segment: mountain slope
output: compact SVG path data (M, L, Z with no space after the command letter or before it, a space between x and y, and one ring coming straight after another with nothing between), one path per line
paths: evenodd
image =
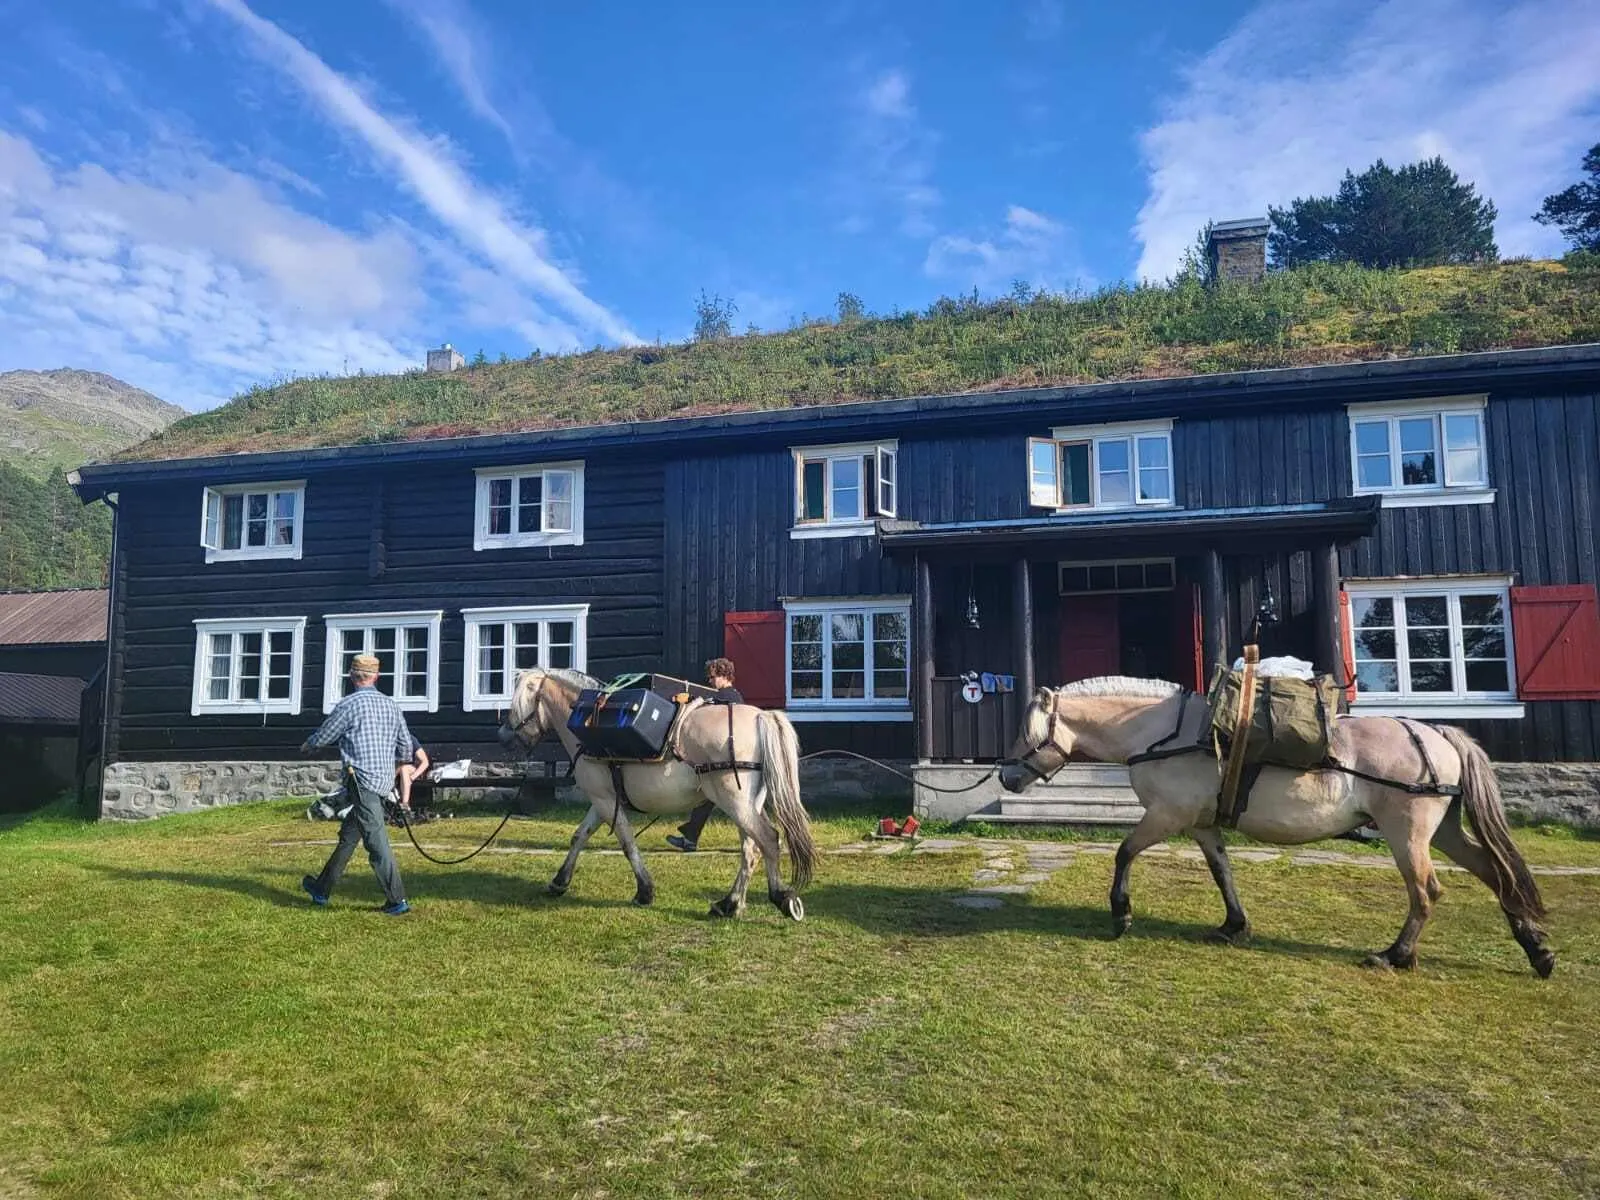
M147 438L187 414L183 410L147 392L102 373L64 368L46 371L17 370L0 373L0 458L40 479L59 469L67 469L101 458Z

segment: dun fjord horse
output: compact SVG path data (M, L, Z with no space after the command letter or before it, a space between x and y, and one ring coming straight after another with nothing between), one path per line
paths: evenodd
M575 761L575 782L592 803L576 832L563 865L548 886L549 894L561 896L569 887L579 855L595 828L609 821L638 881L635 903L645 906L654 900L654 885L642 861L629 821L629 809L652 815L683 814L707 798L731 818L741 834L741 865L729 895L711 904L711 916L734 917L745 912L747 887L758 852L765 864L770 902L795 921L803 919L804 905L797 893L810 879L818 856L798 787L798 739L786 716L745 705L698 705L683 715L673 736L673 752L659 762L622 765L619 772L626 803L619 805L610 765L579 754L578 742L566 725L582 690L602 685L577 671L534 669L519 677L501 739L532 745L552 729ZM779 829L788 848L793 886L784 888L779 875ZM762 810L769 799L778 830Z
M1334 726L1330 757L1344 769L1297 770L1264 767L1238 822L1240 832L1264 842L1294 844L1337 836L1373 820L1391 848L1410 895L1410 912L1393 946L1364 960L1366 965L1408 968L1415 964L1417 939L1441 891L1430 857L1430 843L1493 890L1517 940L1538 975L1548 978L1556 961L1536 920L1545 914L1537 886L1510 836L1491 763L1482 749L1462 731L1387 718L1341 717ZM1102 762L1129 763L1132 786L1146 813L1118 850L1110 898L1115 936L1124 933L1132 922L1127 883L1131 862L1143 849L1183 832L1197 840L1224 900L1227 919L1211 936L1231 943L1249 935L1249 922L1239 902L1217 822L1220 767L1207 753L1170 753L1208 740L1209 711L1203 699L1168 682L1107 676L1037 691L1025 714L1021 734L999 778L1008 791L1019 792L1059 771L1075 750ZM1464 810L1475 838L1469 839L1460 824ZM1459 789L1459 795L1433 793L1429 788Z

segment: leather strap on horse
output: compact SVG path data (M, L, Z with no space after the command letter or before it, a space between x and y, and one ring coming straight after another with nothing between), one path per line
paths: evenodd
M1248 740L1248 736L1256 691L1256 672L1259 661L1259 647L1253 643L1244 647L1244 667L1241 675L1239 708L1218 797L1218 818L1221 823L1230 827L1236 824L1239 815L1236 806Z

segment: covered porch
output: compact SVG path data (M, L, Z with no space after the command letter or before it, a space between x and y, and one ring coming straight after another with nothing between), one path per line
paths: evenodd
M941 524L883 523L884 551L913 559L912 674L917 812L947 819L978 815L987 820L1125 823L1141 815L1123 768L1073 762L1053 781L1017 798L1002 793L996 783L954 796L933 789L965 786L1010 750L1035 687L1112 674L1169 679L1191 689L1203 690L1216 664L1235 659L1257 610L1270 595L1280 619L1261 633L1263 654L1292 654L1312 661L1318 670L1342 675L1339 547L1371 532L1378 514L1375 499L1238 509L1103 512L1011 520Z

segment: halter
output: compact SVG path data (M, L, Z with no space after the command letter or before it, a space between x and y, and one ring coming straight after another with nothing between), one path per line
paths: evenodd
M1055 740L1059 719L1056 707L1056 692L1045 689L1050 698L1050 702L1046 735L1043 741L1035 745L1019 757L1000 760L1000 766L1015 766L1028 772L1041 782L1047 782L1065 766L1071 756ZM1061 757L1061 761L1053 768L1048 771L1043 770L1031 760L1045 749L1055 750Z
M530 704L530 710L520 723L511 730L512 734L523 741L525 745L532 744L532 739L526 738L525 729L539 714L539 704L546 686L550 681L551 677L548 672L543 672L538 686L535 690L534 696Z

